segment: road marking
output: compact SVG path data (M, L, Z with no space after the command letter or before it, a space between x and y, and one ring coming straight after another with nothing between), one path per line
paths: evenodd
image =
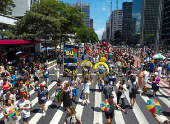
M159 97L160 101L161 99L163 103L164 102L170 109L170 104L169 103L170 101L168 100L164 97ZM163 121L167 120L169 119L165 116L164 116L162 112L160 112L157 114L159 118ZM149 100L149 98L145 95L141 95L140 93L140 95L147 104L147 100ZM147 88L151 88L152 87L148 84L146 84L147 86ZM161 95L163 94L160 94L158 91L156 94ZM151 90L151 92L152 92L152 91Z
M37 97L35 98L31 101L32 105L32 108L37 102L38 104L38 98ZM51 88L52 90L53 86L58 82L54 81L53 83L49 85L48 90L49 92ZM21 116L18 116L18 120L22 119L21 118ZM32 90L35 92L37 91Z
M51 124L59 124L59 122L64 112L61 110L59 108L53 117L50 123ZM63 106L63 103L60 105Z
M114 110L115 114L115 117L114 117L116 124L125 124L125 123L121 110ZM117 96L116 95L115 91L112 91L113 94L115 99L116 99L115 101L117 101Z
M93 124L103 124L103 121L102 112L98 111L94 111L94 117ZM95 92L95 104L94 108L96 108L100 109L100 104L102 101L101 92ZM95 89L99 89L98 88L97 84Z
M39 111L31 118L30 123L31 124L35 124L39 121L42 116L42 114L41 112L40 114L41 110L40 108ZM47 110L49 105L51 105L55 97L55 91L52 96L51 96L49 101L46 102L46 110ZM46 114L46 116L47 116L47 115Z
M149 123L146 119L144 115L136 102L135 102L134 106L132 110L134 113L139 123L140 124L149 124ZM125 92L126 97L129 103L130 103L129 92Z
M76 109L76 111L80 117L82 117L83 109L85 107L80 104L77 104ZM79 97L78 103L81 103L82 101Z

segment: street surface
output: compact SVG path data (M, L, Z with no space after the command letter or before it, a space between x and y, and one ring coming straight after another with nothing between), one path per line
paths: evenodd
M112 124L156 124L157 122L153 117L149 111L147 109L145 105L147 100L151 98L152 98L151 82L147 84L148 89L148 93L145 95L137 94L136 102L133 109L129 108L130 103L129 92L128 88L125 93L126 97L125 99L126 109L128 113L129 114L126 114L119 110L115 110L114 112L114 116ZM31 124L63 124L65 119L66 113L65 111L64 113L64 108L58 109L56 107L56 103L54 102L55 92L52 88L57 83L56 80L54 73L54 69L52 67L50 70L50 74L49 93L50 99L51 100L46 103L47 107L46 115L44 118L42 115L42 109L40 109L40 107L38 103L38 99L37 95L38 93L30 88L29 91L31 95L30 101L32 101L33 107L31 110L30 123ZM77 91L78 96L75 101L78 101L78 104L73 103L73 106L81 117L82 123L85 124L105 124L106 120L105 115L100 108L100 104L103 100L104 102L104 97L103 92L98 92L98 87L95 83L96 75L95 77L94 69L92 69L92 74L94 81L93 85L91 85L90 90L90 105L86 106L81 105L81 101L79 98L81 93L82 87L80 84L78 87L78 93ZM158 113L159 118L163 120L170 120L170 89L166 87L168 86L164 81L161 85L160 91L158 92L156 97L155 99L159 101L162 106L161 113ZM61 66L60 71L60 79L63 81L69 81L69 77L62 77L63 68ZM0 124L4 123L3 118L4 120L3 114L4 113L0 113ZM81 67L79 66L78 72L78 76L81 80L82 79L81 72ZM121 73L119 73L119 80L122 78L126 80L126 85L128 85L128 83L124 75L123 77ZM113 91L114 96L114 100L117 100L115 91ZM23 122L20 116L19 118L19 123L22 124ZM42 78L41 77L40 82L40 84L44 82ZM32 78L31 83L33 83L33 79Z

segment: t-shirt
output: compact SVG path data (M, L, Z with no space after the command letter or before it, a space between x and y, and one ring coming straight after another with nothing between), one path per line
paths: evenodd
M3 100L8 100L9 99L14 101L15 103L16 99L15 96L12 94L9 95L11 96L7 96L5 93L3 96Z
M38 91L38 96L39 100L47 100L48 90L44 89L46 90L41 90L36 88L35 91Z
M147 83L149 74L146 70L142 73L146 76L143 78L143 81L146 81Z
M54 68L55 75L59 75L59 68L54 67L56 68Z
M133 82L129 82L130 86L129 92L132 92L133 87L135 90L138 86L137 87L137 82L135 81L136 82L131 83Z
M154 70L154 68L155 64L150 63L150 70Z
M3 80L0 80L0 86L3 86ZM4 89L0 87L0 90Z
M31 102L29 100L25 100L23 103L21 100L18 100L16 103L17 106L22 107L26 107L30 108L30 106ZM20 110L20 111L22 118L26 118L30 117L30 109L26 109L28 110Z
M58 84L54 84L56 85L53 87L57 88L56 91L57 92L61 92L61 90L62 86L60 85L59 87Z
M167 67L167 71L170 71L170 64L168 64Z
M85 83L87 84L83 83L82 84L84 88L83 93L90 93L89 85L90 86L91 85L90 80L89 82Z
M161 76L162 68L163 67L159 67L157 68L158 74L158 76Z
M22 71L21 74L24 78L25 81L29 79L28 78L29 72L25 70L25 72Z
M44 78L49 78L49 71L44 71L43 74L44 74Z
M76 89L76 88L72 86L76 86L78 82L74 80L72 80L71 83L71 87L72 89Z
M14 85L15 83L16 76L14 75L13 75L10 77L14 80L10 80L11 85Z
M38 77L40 72L39 70L34 70L34 77Z

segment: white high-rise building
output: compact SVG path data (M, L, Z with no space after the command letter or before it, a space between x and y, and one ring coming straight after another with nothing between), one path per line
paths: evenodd
M118 25L117 22L117 10L114 10L113 13L113 25L112 30L113 28L113 33L114 35L115 31L117 31L116 27L118 27L118 29L121 33L122 29L122 8L118 9Z

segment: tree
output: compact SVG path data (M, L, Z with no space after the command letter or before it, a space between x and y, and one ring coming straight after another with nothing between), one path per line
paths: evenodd
M11 15L12 9L10 9L15 7L14 1L13 3L13 0L0 0L0 13L2 13L6 15L9 14L7 15Z
M114 34L114 37L116 40L117 43L117 40L121 38L121 33L118 29Z

